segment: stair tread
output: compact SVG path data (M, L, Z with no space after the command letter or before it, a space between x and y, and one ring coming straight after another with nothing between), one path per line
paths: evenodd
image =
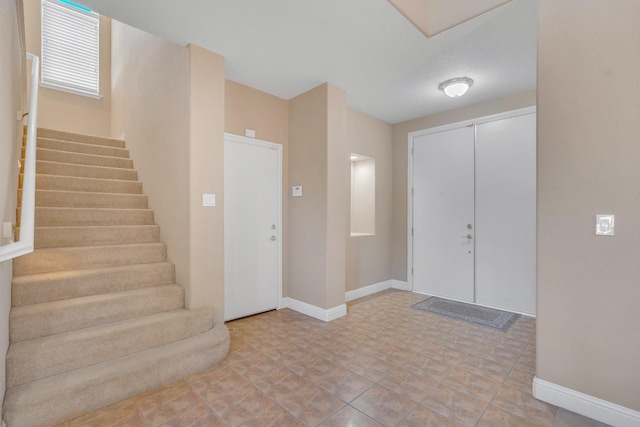
M85 251L93 249L99 250L103 250L106 248L117 250L119 249L136 247L140 248L147 247L157 247L166 246L166 244L162 242L148 242L146 243L132 243L128 244L108 245L99 245L76 247L43 248L38 250L39 253L67 252L80 251ZM32 255L35 253L31 253L24 256Z
M62 230L73 231L74 229L89 230L116 230L120 229L125 230L130 230L142 228L151 229L158 229L160 225L154 224L141 224L139 225L81 225L47 226L39 226L35 227L35 230Z
M81 156L85 156L93 158L104 158L122 160L131 160L130 158L126 158L122 157L94 154L77 152L47 148L43 148L37 147L36 150L46 152L54 152L71 154ZM60 162L63 163L65 162Z
M129 159L129 152L127 148L116 147L65 140L43 137L37 137L37 148L49 149L74 153L100 155L125 158Z
M76 141L85 140L81 142L97 145L114 146L125 146L125 142L123 139L96 135L83 134L79 133L59 130L48 128L39 127L37 130L37 136L47 138L57 139L65 141ZM51 135L57 135L52 137Z
M154 211L151 209L121 207L117 208L64 207L35 207L35 225L39 227L42 226L70 226L93 225L101 226L106 225L150 225L154 224Z
M39 313L56 310L67 307L73 307L102 300L126 298L147 294L150 295L156 292L172 288L182 288L175 284L169 284L137 289L129 290L74 298L34 304L21 306L17 307L13 307L10 314L10 318L14 318L33 313Z
M57 165L62 165L74 167L89 168L94 168L102 170L126 171L130 172L133 170L130 168L121 168L113 166L107 166L91 165L87 164L87 165L75 163L60 162L49 160L37 160L37 163ZM64 175L50 174L57 176L64 176L75 177L72 175Z
M77 191L65 189L37 189L35 193L35 202L37 207L67 207L74 208L78 207L103 208L148 208L148 196L142 193L122 192L113 192ZM22 194L22 190L19 190L19 194Z
M70 209L75 210L98 211L103 211L107 210L108 211L153 211L152 209L146 208L101 208L79 207L35 207L36 211L39 210L68 210Z
M156 262L148 264L136 264L80 270L67 270L56 272L35 274L24 276L17 276L13 278L11 296L14 307L60 300L122 291L175 283L174 264L167 262Z
M70 247L42 248L16 259L13 266L14 276L21 276L25 275L75 269L93 268L106 266L127 265L141 263L146 264L156 262L166 261L166 244L162 242L150 242L148 243L132 243L109 245L99 245Z
M83 181L94 182L102 182L106 181L110 182L127 183L133 183L142 184L142 182L138 180L134 181L135 180L127 180L108 178L97 178L85 177L71 176L67 176L48 174L39 173L38 176L43 177L48 177ZM39 189L42 190L48 190L46 189Z
M12 281L12 285L20 286L20 284L28 282L44 280L46 279L53 280L72 277L97 275L126 270L132 267L140 267L148 265L157 265L159 264L168 265L172 264L168 262L159 262L157 263L152 263L129 265L125 265L87 269L75 270L66 270L48 273L42 273L20 276L13 277Z
M19 342L13 345L13 352L17 348L21 348L33 346L42 346L51 345L60 342L60 340L79 340L99 335L105 331L112 330L120 330L139 327L179 316L196 316L200 314L196 311L183 308L172 310L117 321L109 323L92 326L85 328Z
M171 284L67 299L14 307L9 314L10 334L10 342L14 343L84 328L176 309L184 308L184 289L176 284Z
M3 414L9 425L51 425L71 419L85 412L101 408L195 373L202 371L221 362L227 354L229 347L229 332L224 324L216 326L207 332L182 340L90 366L12 387L7 389Z
M123 196L140 198L144 198L149 197L142 193L135 193L103 192L82 191L50 189L36 189L36 196L39 192L54 193L73 194L80 195L84 195L117 196ZM108 180L111 181L138 182L140 181L118 180ZM70 178L80 178L78 177L67 177Z
M133 169L133 161L128 158L79 153L41 148L36 148L36 160L53 161L61 163L102 166L124 168L129 169Z
M15 343L9 347L7 356L8 374L7 382L9 387L102 362L162 345L202 333L211 329L214 325L212 308L204 307L196 310L177 309L90 327Z
M68 247L107 246L111 245L160 242L160 227L157 225L134 225L112 226L95 226L80 225L76 226L56 226L36 227L34 243L36 249Z

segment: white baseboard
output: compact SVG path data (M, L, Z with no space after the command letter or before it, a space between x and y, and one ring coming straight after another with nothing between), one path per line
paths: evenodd
M377 283L349 291L345 293L345 302L347 302L370 295L390 288L392 287L392 280L388 280L386 281Z
M409 284L405 281L396 280L392 280L392 288L395 289L403 290L407 291L411 291Z
M640 426L640 412L585 394L581 392L574 390L534 377L533 384L533 394L537 399L588 417L601 422L609 424L616 427L636 427Z
M346 303L329 309L325 309L297 300L286 296L282 301L283 308L286 307L298 312L323 321L328 322L344 316L347 314Z

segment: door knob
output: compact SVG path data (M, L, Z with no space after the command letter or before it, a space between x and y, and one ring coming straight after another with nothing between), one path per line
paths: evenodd
M470 240L474 237L470 234L465 235L467 236L461 236L462 238L466 238Z
M470 229L474 228L473 227L472 224L467 224L467 228Z
M270 228L273 230L277 229L276 228L276 225L274 224L272 224Z
M270 240L273 241L277 240L276 239L276 236L271 236Z

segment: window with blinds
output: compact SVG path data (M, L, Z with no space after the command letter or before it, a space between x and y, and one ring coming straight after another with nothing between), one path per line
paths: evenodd
M49 0L42 0L42 85L48 87L99 98L99 15L86 8L67 1Z

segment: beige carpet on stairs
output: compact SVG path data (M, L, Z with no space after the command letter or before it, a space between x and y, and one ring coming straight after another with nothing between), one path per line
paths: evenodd
M160 230L154 219L123 140L45 129L38 129L37 154L35 252L14 259L10 321L10 344L7 356L7 388L3 411L8 427L51 426L219 364L229 352L229 332L224 324L214 325L213 308L186 310L184 306L184 290L176 283L174 266L167 261L166 245L160 241Z

